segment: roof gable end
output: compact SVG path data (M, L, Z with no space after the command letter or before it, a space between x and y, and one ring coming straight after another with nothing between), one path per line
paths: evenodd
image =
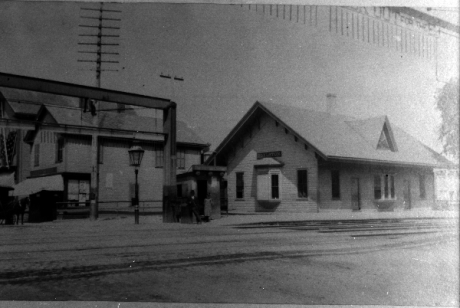
M304 142L307 146L312 148L321 158L326 158L326 155L316 147L308 140L293 128L289 126L285 120L281 115L276 114L276 111L272 111L270 107L272 105L267 103L256 101L251 108L247 111L243 117L225 138L217 147L212 156L208 158L207 162L212 161L215 156L222 152L225 152L226 148L232 147L231 144L239 142L239 136L240 132L244 131L244 128L250 120L259 117L261 112L269 116L292 134Z
M52 114L45 105L42 105L39 110L37 114L36 121L39 122L50 123L57 124L58 123L54 116Z
M392 131L391 126L387 117L385 115L385 119L376 148L378 150L389 150L393 152L397 152L397 147L395 138Z

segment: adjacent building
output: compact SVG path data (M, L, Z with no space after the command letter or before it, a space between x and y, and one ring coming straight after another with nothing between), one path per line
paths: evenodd
M435 199L434 175L433 168L452 166L450 162L390 122L387 116L359 119L330 112L320 112L270 103L256 102L218 147L206 163L227 167L228 210L248 212L281 211L296 212L314 212L328 210L382 210L431 208Z
M134 144L140 145L145 151L138 177L141 208L161 212L163 193L163 158L164 136L162 132L162 117L145 117L137 115L135 110L120 107L112 103L98 101L97 106L88 106L78 101L63 101L58 104L48 104L42 99L40 103L28 101L14 101L3 97L2 104L4 112L3 117L24 125L24 129L8 129L15 133L14 155L10 155L11 160L10 165L2 164L3 178L9 180L10 196L31 196L32 204L40 204L41 208L40 220L51 220L56 218L55 208L43 209L52 203L69 207L83 206L90 201L91 173L91 136L97 134L98 176L98 197L99 209L123 210L129 207L134 196L135 170L129 164L129 148ZM183 122L177 121L177 174L189 172L193 165L199 165L202 161L202 151L209 146ZM15 183L10 183L13 176Z
M441 169L434 169L435 176L436 198L436 203L437 207L441 209L446 208L458 208L459 204L459 171L458 166L457 168Z

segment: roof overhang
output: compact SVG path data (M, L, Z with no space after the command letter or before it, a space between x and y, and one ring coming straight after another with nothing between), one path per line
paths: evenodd
M201 165L192 165L191 170L187 172L183 173L177 175L177 178L181 178L194 177L203 173L203 174L210 173L223 176L223 174L227 172L227 167L223 166L219 166Z
M284 165L284 163L274 158L268 157L258 160L253 164L254 168L281 167L285 166Z
M400 7L394 6L396 7L390 7L391 10L397 13L403 13L423 20L428 22L429 24L436 25L454 32L459 33L459 26L447 21L437 17L409 7Z
M283 121L264 106L260 103L256 102L259 108L263 110L269 115L277 121L284 127L289 130L289 132L298 138L303 142L313 149L318 156L324 159L327 159L327 156L302 136L295 131L295 130L290 127Z
M400 167L406 167L429 168L445 168L443 165L429 164L410 162L386 161L382 160L375 160L359 158L341 157L333 156L329 156L326 162L348 163L360 164L373 165L382 165Z
M11 194L14 196L24 196L34 194L41 191L64 191L64 185L62 175L52 175L50 176L41 177L35 178L30 178L23 181L14 186L14 190Z
M212 172L225 172L227 171L227 167L223 166L217 166L199 165L192 165L192 171L197 172L195 171Z

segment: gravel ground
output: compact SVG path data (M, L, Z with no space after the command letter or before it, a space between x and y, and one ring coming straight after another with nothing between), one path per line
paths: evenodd
M458 306L458 219L451 213L442 213L435 216L406 215L404 221L398 221L400 213L335 214L334 221L329 221L333 215L315 214L315 219L310 215L233 215L201 225L163 224L158 216L141 217L141 224L134 225L132 216L124 218L101 217L99 221L73 220L15 226L1 226L0 231L0 299L0 306L13 307L17 304L31 305L46 301L46 305L89 305L79 307L143 307L138 303L148 303L152 307L178 304L198 307L230 304L315 305L385 305Z

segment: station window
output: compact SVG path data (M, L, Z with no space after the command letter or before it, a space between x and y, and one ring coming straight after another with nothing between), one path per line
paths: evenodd
M272 173L271 176L271 199L280 199L279 194L279 174L275 173Z
M244 198L244 173L242 172L237 172L236 175L236 197L237 199L241 199Z
M297 187L298 189L298 197L301 198L306 198L308 197L308 193L307 174L307 170L303 169L304 170L297 170L297 179L298 183Z
M332 199L340 199L340 174L338 170L332 170L331 173L331 183Z
M374 197L376 200L395 199L395 188L394 175L384 174L386 175L374 175Z

